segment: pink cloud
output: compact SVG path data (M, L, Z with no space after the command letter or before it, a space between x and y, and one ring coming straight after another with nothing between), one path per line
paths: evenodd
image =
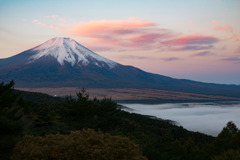
M162 39L167 39L172 38L176 35L174 34L173 34L167 31L163 31L157 30L156 31L152 30L151 32L147 33L143 33L139 35L130 37L130 38L127 39L130 41L136 43L152 43Z
M168 39L176 36L177 34L165 29L161 29L157 28L155 23L135 18L130 18L126 20L113 20L105 21L107 20L96 21L92 21L85 23L76 23L73 27L69 28L67 32L68 34L80 37L87 37L89 42L92 44L98 45L100 46L96 48L120 48L118 47L124 48L128 50L143 50L151 48L151 49L156 48L156 44L160 42L163 39L167 40Z
M231 37L229 38L225 38L227 39L231 39L237 42L239 42L240 40L240 39L236 33L234 31L232 27L227 24L226 24L222 26L220 25L215 25L214 29L219 31L223 31L227 32L231 34Z
M38 20L33 20L32 23L37 24L43 26L49 27L55 30L60 30L60 28L59 28L54 25L46 23L44 23Z
M40 21L38 20L33 20L32 23L36 23Z
M112 50L119 51L126 50L130 51L155 49L160 50L170 50L174 51L189 50L201 50L206 49L213 48L212 44L218 41L218 39L211 36L200 35L196 35L180 36L183 34L174 32L170 30L160 28L159 29L155 23L140 19L136 18L129 18L125 20L102 20L86 22L77 23L68 25L54 25L42 22L38 20L33 20L32 22L39 25L48 27L52 29L57 30L71 36L75 36L85 40L82 42L88 45L87 46L91 48L96 49L96 51ZM66 19L62 19L63 22L67 21ZM177 49L176 45L181 47ZM58 20L61 21L59 17Z
M210 36L198 35L192 35L179 37L179 34L164 30L163 31L157 30L151 29L153 30L140 30L136 33L133 34L129 33L126 37L124 36L112 34L110 35L102 35L94 37L91 37L90 41L88 41L92 44L98 45L102 48L103 47L108 49L112 47L113 48L120 48L128 50L141 50L154 49L178 51L202 50L211 49L215 47L211 44L218 42L218 39L214 37ZM180 48L176 46L181 46Z
M97 47L101 47L102 49L105 48L112 48L121 47L122 45L122 47L126 46L124 44L124 40L120 41L122 40L120 40L116 37L111 36L107 35L101 35L103 36L94 37L96 38L92 37L87 41L91 44L92 44Z
M183 45L200 44L212 44L217 42L219 40L216 38L211 36L199 35L190 35L188 36L178 37L178 38L168 41L163 42L163 44L172 45Z
M231 39L237 42L239 42L240 40L240 38L236 35L238 34L234 33L234 31L232 27L226 24L222 26L220 25L215 25L214 29L219 31L223 31L230 32L232 34L230 38L228 39Z
M218 20L214 20L210 23L216 23L217 21Z
M85 23L79 23L75 24L72 28L71 27L68 31L69 34L77 36L85 36L85 37L102 35L107 34L113 34L111 33L118 34L126 34L132 32L134 32L136 29L146 27L152 26L156 25L154 23L139 19L135 18L130 18L126 20L106 20L92 21Z
M226 24L222 26L220 25L215 25L214 29L217 30L229 31L232 32L233 30L233 28L227 24Z
M239 37L234 33L233 33L231 38L229 39L232 39L238 42L240 41Z

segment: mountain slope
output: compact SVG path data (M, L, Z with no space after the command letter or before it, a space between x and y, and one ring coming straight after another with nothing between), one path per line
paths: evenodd
M0 60L0 67L6 65L13 65L14 63L21 64L19 63L30 64L39 61L53 58L55 60L61 65L63 65L66 63L70 63L73 67L74 65L85 66L89 64L89 63L93 63L98 66L101 67L107 66L111 68L118 64L117 63L98 55L80 44L72 39L68 38L53 38L40 45L9 58Z
M213 95L232 97L236 97L240 98L240 86L234 85L228 85L210 84L187 80L181 80L146 72L131 66L125 66L113 61L107 59L93 52L70 38L54 38L34 48L28 50L9 58L4 59L0 59L0 70L1 80L5 81L16 80L16 87L34 88L39 87L73 87L96 88L151 88L171 91L175 91Z

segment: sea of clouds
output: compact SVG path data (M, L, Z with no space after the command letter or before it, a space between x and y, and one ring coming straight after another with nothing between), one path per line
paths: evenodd
M120 104L125 106L124 110L133 113L138 113L138 114L154 116L158 118L175 121L177 125L183 126L185 128L192 131L196 131L204 133L210 135L216 136L220 133L224 126L226 126L227 122L232 121L240 128L240 103L227 102L229 103L178 103L156 104Z

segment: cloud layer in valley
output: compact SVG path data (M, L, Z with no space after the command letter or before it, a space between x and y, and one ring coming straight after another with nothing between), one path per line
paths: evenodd
M240 121L239 117L240 113L240 103L234 104L213 104L215 103L209 104L200 103L180 104L182 103L176 104L172 104L167 104L152 105L134 104L122 104L125 106L134 110L129 110L129 112L139 113L139 114L155 116L159 118L171 120L175 121L179 125L183 126L183 127L193 131L197 131L211 135L216 136L220 133L223 128L229 121L233 121L239 128Z

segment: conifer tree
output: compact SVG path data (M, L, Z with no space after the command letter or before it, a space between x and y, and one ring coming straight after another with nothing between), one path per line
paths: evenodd
M0 83L0 159L7 159L11 153L13 147L17 141L20 136L23 129L23 125L20 121L21 116L20 111L20 104L21 100L19 99L19 95L14 92L14 81L9 82L8 84Z

